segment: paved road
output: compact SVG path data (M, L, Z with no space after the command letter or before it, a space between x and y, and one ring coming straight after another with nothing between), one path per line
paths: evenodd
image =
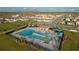
M79 30L79 27L72 26L68 26L62 25L59 23L63 21L63 16L64 18L65 14L60 15L62 16L56 17L52 20L52 22L50 26L54 27L52 26L56 27L55 26L62 28L64 30Z
M63 26L62 24L62 28L65 30L78 30L79 32L79 27L71 26Z

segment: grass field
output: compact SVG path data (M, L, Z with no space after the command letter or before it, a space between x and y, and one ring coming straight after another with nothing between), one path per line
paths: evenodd
M25 25L27 25L28 22L26 21L27 22L21 21L16 21L18 22L14 22L8 23L9 22L0 24L0 33L3 32L4 32L11 29L16 29L18 27Z
M61 50L69 51L73 51L74 49L74 51L79 50L79 32L76 32L64 31L65 37L64 36L64 41L63 41Z
M27 51L29 50L32 51L30 50L34 50L33 49L24 44L19 43L21 44L15 42L15 38L13 38L7 35L1 34L0 37L0 51L15 51L24 50L22 51L27 50Z
M17 43L15 42L15 38L12 37L8 35L4 34L1 33L7 31L11 29L15 29L21 26L29 24L27 23L29 22L21 21L17 21L19 22L6 23L0 24L0 51L31 51L35 50L35 51L40 49L34 49L27 45L22 43Z

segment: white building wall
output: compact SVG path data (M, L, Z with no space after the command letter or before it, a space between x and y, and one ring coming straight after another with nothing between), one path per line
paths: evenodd
M79 25L79 21L78 22L77 20L76 25Z

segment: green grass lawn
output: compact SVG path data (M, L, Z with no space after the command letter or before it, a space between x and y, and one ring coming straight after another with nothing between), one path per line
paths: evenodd
M65 37L64 36L64 41L63 41L61 50L71 51L76 50L74 51L79 50L79 32L76 32L64 31Z
M11 37L7 35L1 34L0 37L0 51L23 51L28 50L26 51L30 50L29 51L33 50L33 49L24 44L18 43L15 42L15 38Z
M11 29L16 29L18 27L25 25L27 25L28 22L26 21L27 22L21 21L17 21L17 22L5 23L0 24L0 33Z
M17 29L15 28L25 25L29 24L27 23L29 22L21 21L17 21L19 22L6 23L4 23L0 24L0 47L0 51L32 51L37 49L34 49L27 45L26 44L18 43L15 42L16 39L10 36L5 34L1 34L3 32L8 31L6 30ZM37 50L39 50L38 48Z

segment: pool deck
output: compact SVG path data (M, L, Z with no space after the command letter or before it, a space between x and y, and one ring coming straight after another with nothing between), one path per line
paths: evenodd
M27 29L32 29L36 31L40 31L36 29L39 29L35 27L31 28L33 27L27 27L27 28L16 31L12 33L11 34L11 35L16 37L19 38L26 38L24 39L28 41L29 42L33 42L31 43L36 44L40 46L49 50L58 50L61 40L62 39L58 37L62 37L63 34L61 33L59 33L59 35L53 31L51 32L51 36L49 42L46 43L42 40L29 38L28 36L22 36L18 34L17 33L21 32ZM41 34L40 36L42 36ZM47 39L46 38L46 40L47 40Z

